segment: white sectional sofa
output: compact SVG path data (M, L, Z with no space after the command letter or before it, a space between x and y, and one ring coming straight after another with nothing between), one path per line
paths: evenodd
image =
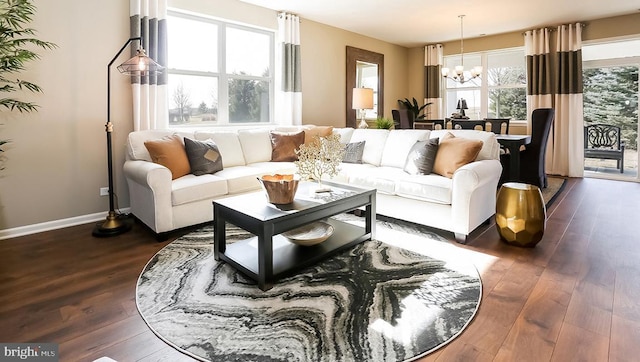
M377 213L383 215L453 232L459 242L465 242L467 236L495 213L496 191L502 168L499 159L499 146L493 133L469 130L393 130L334 128L333 132L340 134L342 143L365 141L362 163L342 163L340 172L332 181L377 189ZM131 132L128 137L128 152L124 167L124 171L129 189L131 213L155 232L161 235L170 231L212 220L212 200L261 189L256 177L264 174L281 173L294 173L296 168L293 162L271 162L272 146L268 128L258 130L177 132L169 130ZM222 156L223 170L200 176L189 174L173 180L169 169L153 162L143 142L175 134L197 140L214 140ZM447 131L458 137L482 140L483 145L475 161L461 167L449 178L435 174L423 175L410 175L403 170L407 156L415 142L443 136Z

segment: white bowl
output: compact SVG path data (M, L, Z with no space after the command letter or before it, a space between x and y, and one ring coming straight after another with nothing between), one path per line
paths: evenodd
M291 242L303 246L310 246L318 244L328 239L333 234L334 230L333 226L325 222L319 221L285 232L281 234Z

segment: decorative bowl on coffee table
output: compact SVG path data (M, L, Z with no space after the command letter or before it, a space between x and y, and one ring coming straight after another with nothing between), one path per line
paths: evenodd
M328 239L333 234L334 230L333 226L323 221L318 221L289 231L281 234L292 243L302 246L310 246L318 244Z

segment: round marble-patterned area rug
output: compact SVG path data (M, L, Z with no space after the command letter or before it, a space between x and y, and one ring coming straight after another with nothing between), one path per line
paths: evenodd
M155 334L178 350L197 359L213 361L389 361L414 360L435 350L459 335L475 315L481 299L481 280L473 264L462 257L459 248L423 228L397 223L378 221L376 240L367 241L277 282L271 290L261 291L254 282L224 262L216 262L213 257L213 227L206 227L176 240L157 253L146 265L138 280L136 298L139 312ZM341 215L347 222L362 223L361 219L346 215ZM228 230L227 235L243 236L242 231Z

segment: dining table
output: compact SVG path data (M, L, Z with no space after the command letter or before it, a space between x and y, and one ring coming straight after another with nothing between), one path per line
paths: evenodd
M510 153L509 164L510 169L506 181L518 181L520 172L520 150L521 146L525 146L531 142L531 135L496 134L496 138L501 147L508 151Z

